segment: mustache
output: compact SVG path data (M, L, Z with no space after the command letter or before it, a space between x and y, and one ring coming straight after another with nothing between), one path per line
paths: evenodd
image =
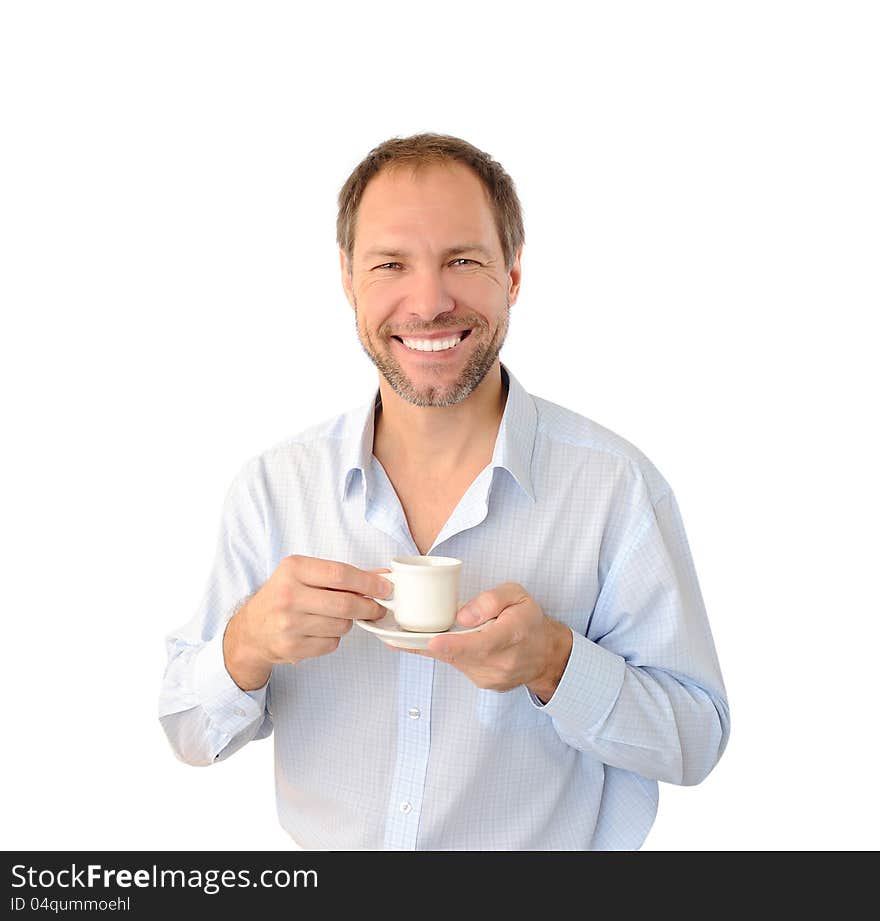
M384 327L380 328L380 335L386 338L397 336L416 337L420 334L429 334L441 332L447 330L482 329L484 324L474 318L458 318L447 323L435 324L431 326L411 327L393 330Z

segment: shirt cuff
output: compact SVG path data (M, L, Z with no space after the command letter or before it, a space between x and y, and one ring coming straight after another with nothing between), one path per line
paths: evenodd
M195 681L197 696L209 720L231 736L235 735L257 720L263 718L264 713L268 682L261 688L251 691L244 691L233 681L226 668L223 653L223 630L218 635L208 641L198 653L195 666Z
M529 696L534 706L552 718L571 733L584 733L601 725L617 701L624 679L626 664L623 658L572 630L573 640L571 653L560 681L552 697L544 704L529 690Z

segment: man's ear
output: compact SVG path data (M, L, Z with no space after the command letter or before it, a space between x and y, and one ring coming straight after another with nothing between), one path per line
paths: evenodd
M521 245L518 250L513 264L509 272L509 285L508 294L511 306L515 303L518 297L520 291L522 270L521 269L521 259L523 247Z
M354 310L355 304L354 295L351 282L350 265L346 257L344 250L340 247L339 252L340 271L343 289L350 305Z

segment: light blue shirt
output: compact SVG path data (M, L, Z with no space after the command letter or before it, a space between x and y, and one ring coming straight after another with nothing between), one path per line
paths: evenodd
M642 845L657 812L658 782L698 784L720 759L730 731L728 707L714 644L676 500L662 476L637 447L573 411L529 394L502 364L509 391L491 462L470 485L428 553L461 558L463 600L510 580L521 584L549 615L572 629L573 648L557 691L544 706L523 686L504 692L480 689L448 663L391 649L376 636L356 627L344 635L335 653L274 668L266 688L245 693L225 669L222 651L224 626L239 604L264 583L287 554L342 561L366 570L385 567L394 555L418 555L398 496L372 449L377 393L368 404L311 428L247 461L233 480L224 504L216 554L202 601L191 620L167 638L168 663L160 696L160 719L177 757L191 764L210 765L274 730L277 805L280 823L303 849L390 849L635 849Z

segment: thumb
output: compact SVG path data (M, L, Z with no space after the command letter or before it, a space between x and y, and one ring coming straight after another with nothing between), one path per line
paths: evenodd
M486 599L480 600L480 596L478 596L459 608L456 619L463 627L471 627L476 626L490 619L495 616L495 612L491 609L491 605L486 603Z

